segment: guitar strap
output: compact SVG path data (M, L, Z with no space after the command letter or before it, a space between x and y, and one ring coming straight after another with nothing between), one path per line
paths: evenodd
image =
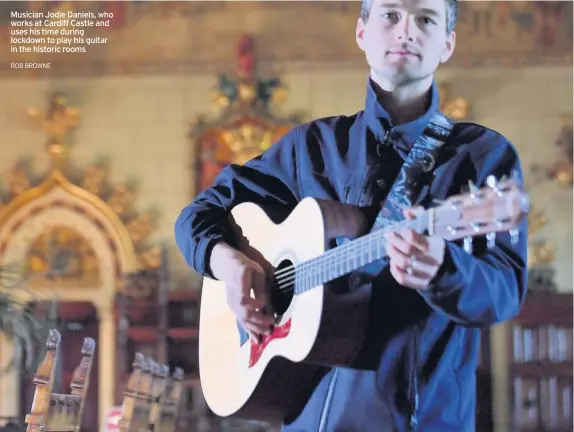
M404 219L403 209L411 207L415 204L423 185L416 182L421 175L428 173L434 168L440 150L448 138L455 124L452 120L442 113L437 111L431 118L428 125L412 146L391 189L374 222L371 232L381 229L390 224Z

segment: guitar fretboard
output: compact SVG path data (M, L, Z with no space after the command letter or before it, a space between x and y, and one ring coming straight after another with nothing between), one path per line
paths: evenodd
M396 232L406 228L410 228L421 234L427 231L429 218L428 210L414 219L407 219L390 225L328 251L316 258L297 264L293 267L283 269L276 274L277 281L280 287L293 286L295 294L301 293L334 280L360 268L381 259L386 256L385 241L385 235L390 232Z

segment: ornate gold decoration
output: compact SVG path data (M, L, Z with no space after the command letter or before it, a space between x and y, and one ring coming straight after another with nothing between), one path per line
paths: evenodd
M233 162L238 164L242 164L264 152L272 145L273 132L265 128L255 124L246 123L235 129L229 129L222 132L221 137L234 154L236 155Z
M467 118L469 114L469 102L465 99L461 97L451 98L450 90L447 85L443 84L439 84L440 110L446 115L454 120L462 120Z
M92 194L100 196L105 192L104 188L107 178L107 172L105 168L100 165L92 165L87 168L84 173L84 177L81 186Z
M541 229L545 227L547 223L547 219L545 215L542 211L533 209L528 216L528 225L529 229L528 238L528 262L530 267L536 267L545 266L552 263L555 258L555 246L544 240L537 240L536 235Z
M134 187L124 184L120 184L114 185L109 182L109 174L106 168L100 164L94 164L86 169L82 183L87 190L96 195L106 203L122 222L136 251L138 266L141 269L156 268L154 267L158 262L160 256L154 257L158 253L156 247L147 244L147 241L153 232L154 228L154 222L151 214L138 212L134 210L135 205L137 198L137 192Z
M83 236L66 226L56 226L43 233L33 242L26 255L26 268L27 276L45 273L49 276L38 278L31 278L27 285L40 287L54 285L73 288L96 287L101 283L98 259L94 251Z
M143 269L150 269L158 263L159 256L155 257L157 253L157 248L146 243L154 230L154 221L151 215L145 212L138 212L134 209L137 198L137 192L134 187L124 184L120 184L114 185L109 182L109 174L106 168L100 164L94 164L86 169L84 173L84 177L81 183L85 188L105 202L113 212L122 222L135 249L138 263L138 268Z
M231 163L242 164L261 154L296 124L301 122L300 115L294 115L289 118L279 118L272 114L272 109L286 100L288 91L279 78L262 79L255 74L255 63L254 42L251 36L245 35L239 38L237 50L237 71L235 76L220 75L218 86L212 93L213 108L218 114L218 118L212 121L208 121L201 117L192 122L190 135L197 147L197 158L198 186L201 191L209 186L222 168Z
M108 203L117 214L121 216L125 215L131 212L136 199L135 192L129 188L125 185L119 185L114 188L113 195L109 198Z
M574 179L574 169L573 162L574 152L573 145L574 135L572 113L561 115L560 120L561 128L559 136L555 143L563 155L548 171L548 176L552 179L556 180L562 186L572 187Z
M126 271L131 272L156 266L159 261L158 248L147 243L153 231L154 225L152 215L135 211L136 189L125 184L114 185L110 182L107 168L99 162L86 168L81 178L77 182L66 175L68 170L69 134L78 124L79 110L74 107L69 107L66 96L57 92L50 100L49 108L45 112L34 108L28 110L31 117L40 125L47 135L47 150L52 158L52 167L46 178L38 185L33 185L33 177L23 167L17 166L7 174L8 193L4 201L0 200L0 226L10 219L19 209L57 187L86 202L98 212L106 217L119 235L121 244L120 249L128 261ZM52 237L56 243L66 240L69 253L84 254L79 263L85 274L91 266L85 261L89 259L85 240L61 229L44 235ZM38 253L27 260L31 271L46 267L47 260L41 261ZM40 251L45 251L39 246L33 246ZM78 280L74 280L73 284L77 287ZM39 239L40 244L45 240ZM94 280L89 278L83 280Z
M158 268L161 264L161 259L162 251L159 246L153 246L143 251L137 256L142 267L146 269L153 269Z
M14 197L23 193L30 188L30 181L25 170L21 166L16 166L8 171L7 178L8 192L10 197Z
M262 79L255 76L255 58L253 38L249 35L244 35L239 38L237 49L237 73L235 77L220 75L218 87L212 91L213 108L217 112L225 111L231 109L259 109L267 111L270 105L282 103L286 99L288 92L279 78Z
M140 244L151 234L153 229L151 219L148 214L142 213L127 222L127 228L130 235L135 244Z
M68 137L71 131L77 126L79 117L79 110L75 107L69 107L67 97L61 93L56 93L51 97L48 109L44 111L32 107L28 109L29 115L43 129L47 136L47 149L55 166L60 167L67 157L69 150Z

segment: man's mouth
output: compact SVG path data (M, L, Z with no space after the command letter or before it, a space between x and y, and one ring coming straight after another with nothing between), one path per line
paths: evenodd
M397 50L395 51L390 51L389 53L390 55L403 56L416 56L416 54L412 52L405 50Z

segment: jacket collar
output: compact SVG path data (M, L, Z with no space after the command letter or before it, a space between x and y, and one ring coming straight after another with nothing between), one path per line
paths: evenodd
M365 107L365 117L367 124L380 142L384 141L388 131L392 131L391 135L388 137L389 141L404 159L412 146L428 125L431 117L439 110L439 94L437 84L433 81L431 89L431 102L427 111L424 115L413 121L395 126L391 123L391 118L378 99L375 90L373 81L369 78Z

